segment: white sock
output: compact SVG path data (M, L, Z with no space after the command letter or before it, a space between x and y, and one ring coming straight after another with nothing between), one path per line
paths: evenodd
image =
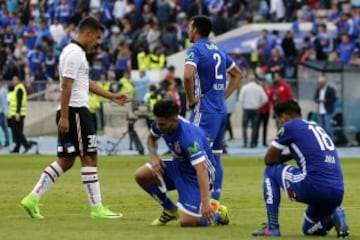
M41 197L55 182L63 173L63 170L60 166L55 160L54 162L50 164L47 168L45 168L38 181L31 193L39 197Z
M83 167L81 168L82 176L82 181L83 185L88 197L91 208L92 207L101 205L101 200L100 185L98 181L97 171L97 167Z

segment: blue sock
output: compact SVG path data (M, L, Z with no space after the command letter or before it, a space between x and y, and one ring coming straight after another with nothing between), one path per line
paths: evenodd
M266 205L267 212L268 218L268 225L270 229L277 228L279 227L278 218L279 207L281 195L280 194L280 187L275 180L270 177L267 173L267 172L269 168L267 167L266 166L265 173L263 187L264 200Z
M164 209L169 210L173 210L177 208L176 206L168 196L167 195L165 191L165 193L161 191L157 185L151 185L143 188L146 192L150 194L150 196L158 202Z
M211 193L211 198L216 200L219 201L220 201L220 197L221 193L223 178L223 169L220 155L214 155L214 156L216 163L216 175L215 180L213 186L213 190Z

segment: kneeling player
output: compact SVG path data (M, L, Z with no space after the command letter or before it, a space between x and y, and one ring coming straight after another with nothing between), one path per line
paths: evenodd
M151 127L151 132L148 138L148 148L151 162L137 169L135 176L137 183L157 201L164 209L160 217L154 220L152 225L164 225L168 222L180 218L180 226L206 226L216 224L228 224L227 208L223 205L215 212L210 204L210 195L211 183L215 176L214 160L211 149L205 136L201 129L193 125L184 119L178 116L179 109L175 102L167 100L161 100L156 103L153 110L155 119ZM162 160L157 154L157 140L162 136L173 155L173 159L169 160ZM178 191L179 200L176 206L167 195L167 191L175 189Z
M287 196L292 200L307 204L308 206L305 212L302 230L305 235L317 235L324 236L334 225L338 236L342 238L349 236L349 229L347 224L344 210L340 206L343 199L344 189L343 176L337 152L334 144L331 139L323 129L315 123L301 119L301 110L297 102L289 100L277 104L274 109L278 122L281 127L276 138L272 143L267 152L265 159L266 168L265 168L263 188L264 192L264 198L267 210L268 222L262 229L253 233L254 236L280 236L280 229L278 221L278 216L280 200L280 187L284 190ZM282 163L294 158L298 167L295 167ZM291 150L289 155L282 155L283 150L287 149Z

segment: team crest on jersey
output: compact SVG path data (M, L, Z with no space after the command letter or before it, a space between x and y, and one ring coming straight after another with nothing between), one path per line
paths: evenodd
M278 130L277 135L277 136L281 136L284 135L285 131L285 129L286 128L282 127Z
M176 154L180 154L181 152L181 148L179 142L176 142L174 145L174 151Z
M195 53L193 52L189 52L191 53L187 53L185 58L186 60L190 60L194 58L195 57Z
M194 141L193 146L189 146L187 149L187 150L190 154L194 154L198 152L199 147L199 143L196 141Z

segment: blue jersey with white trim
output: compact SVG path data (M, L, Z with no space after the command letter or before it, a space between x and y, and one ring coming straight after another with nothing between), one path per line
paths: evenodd
M324 129L314 122L310 122L302 119L294 119L294 120L287 122L280 128L276 137L272 144L276 148L284 150L288 147L292 156L295 160L298 166L304 174L305 180L311 181L311 183L329 186L339 189L343 189L343 176L336 148L333 142Z
M226 86L227 70L235 66L234 61L222 50L214 43L207 39L200 39L187 50L186 55L185 64L192 64L196 69L193 76L194 86L194 93L195 97L202 96L199 103L195 107L194 111L207 112L226 112L226 105L224 99L224 93Z
M180 163L179 166L182 172L186 174L196 176L196 172L193 166L203 161L207 162L206 163L207 169L209 174L210 182L213 182L215 175L215 160L213 156L211 148L203 131L201 128L195 126L185 119L179 116L178 121L178 126L172 134L162 133L156 126L156 122L154 121L151 126L151 132L153 136L158 137L162 137L170 150L175 160L176 160Z

